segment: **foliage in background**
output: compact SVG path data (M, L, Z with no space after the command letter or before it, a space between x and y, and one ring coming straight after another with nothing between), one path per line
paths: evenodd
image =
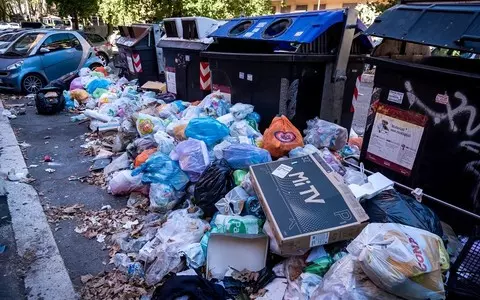
M379 14L392 7L398 4L399 4L400 1L398 0L383 0L379 1L371 2L372 1L367 2L367 5L374 9L375 11L379 13Z
M370 26L378 15L380 14L374 7L368 4L358 4L355 8L358 12L359 13L359 17L363 23L367 26Z
M47 0L47 4L51 5L55 5L61 17L66 17L70 16L74 18L73 22L74 24L74 28L78 30L78 22L79 18L87 18L91 16L96 14L98 10L97 0Z

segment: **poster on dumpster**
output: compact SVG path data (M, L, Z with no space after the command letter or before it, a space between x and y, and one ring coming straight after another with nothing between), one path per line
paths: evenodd
M166 67L166 73L165 71L167 86L167 91L174 94L177 94L176 83L176 79L175 68L170 67Z
M371 161L400 173L406 176L410 176L417 154L427 120L426 116L410 111L402 110L392 106L380 104L378 108L372 129L372 132L368 146L366 158Z

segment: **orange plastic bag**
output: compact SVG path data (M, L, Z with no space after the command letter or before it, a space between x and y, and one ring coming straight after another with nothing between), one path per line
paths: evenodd
M104 67L96 67L94 71L99 72L104 74L104 76L108 76L108 73Z
M282 115L281 117L275 117L272 121L270 126L265 131L263 137L263 148L269 151L272 157L277 158L287 155L289 151L295 148L304 146L303 138L300 132L288 119L288 118Z
M144 163L151 155L157 151L157 148L153 148L145 150L138 155L137 156L135 159L134 164L135 167L137 167Z

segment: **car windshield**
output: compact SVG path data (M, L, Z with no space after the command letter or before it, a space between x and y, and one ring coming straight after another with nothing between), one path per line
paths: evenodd
M12 37L13 33L11 34L4 34L0 36L0 42L10 41L8 40Z
M14 43L12 45L4 54L4 55L9 56L26 56L30 54L31 52L39 42L45 35L44 33L27 33L21 37Z

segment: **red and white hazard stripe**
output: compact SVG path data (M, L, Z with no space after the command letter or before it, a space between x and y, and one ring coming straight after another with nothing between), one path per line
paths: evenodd
M361 76L362 75L358 76L356 82L353 93L353 97L352 101L351 110L352 114L354 111L354 107L353 103L356 101L358 101L359 93L359 89L361 82Z
M133 54L132 56L135 72L139 73L143 71L140 59L140 55L138 54Z
M211 90L211 74L209 64L208 62L200 62L200 89L203 90Z

